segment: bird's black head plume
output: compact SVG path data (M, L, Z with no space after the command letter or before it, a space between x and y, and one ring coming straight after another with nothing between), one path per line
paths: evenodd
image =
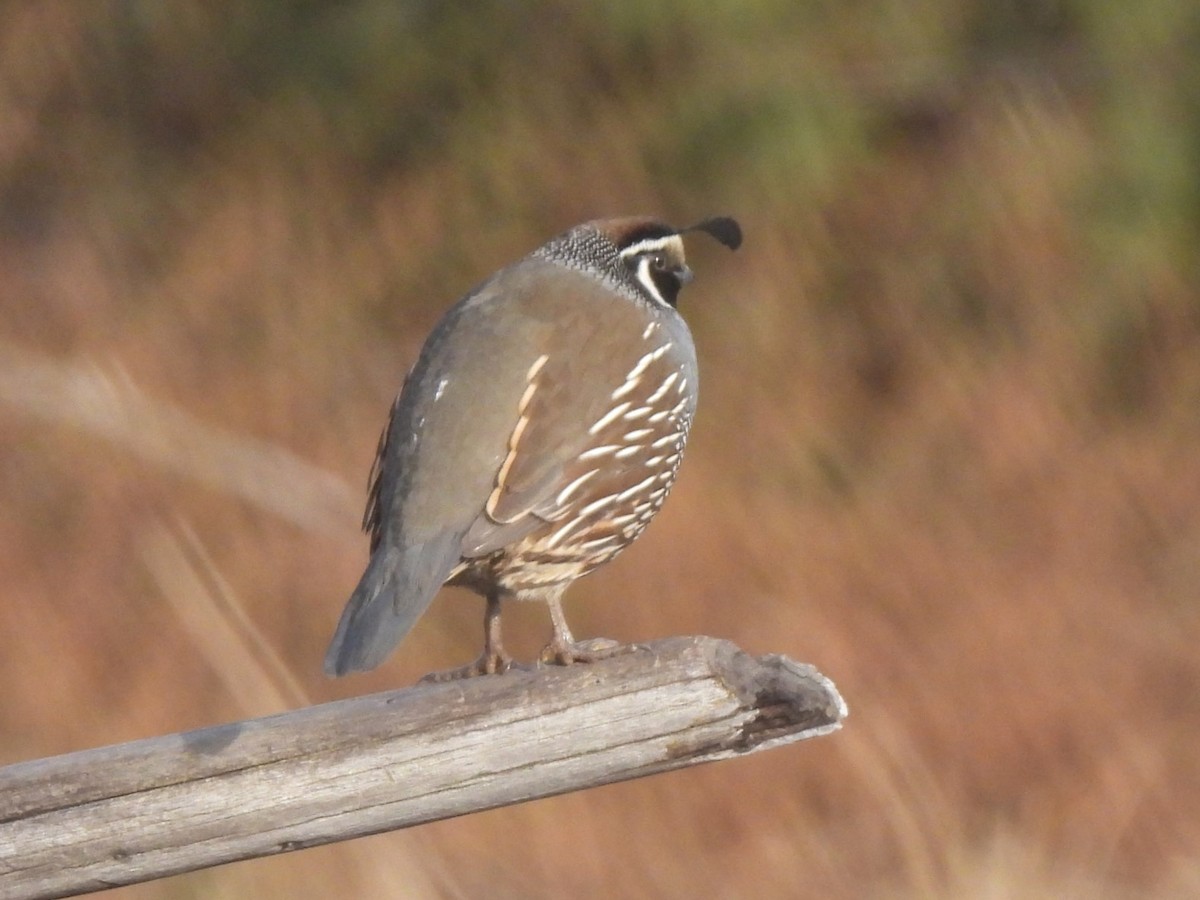
M723 216L709 218L681 230L680 234L695 231L703 231L731 250L735 250L742 244L742 230L734 218Z

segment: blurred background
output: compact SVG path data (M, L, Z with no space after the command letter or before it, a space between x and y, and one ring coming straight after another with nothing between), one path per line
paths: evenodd
M682 225L714 212L738 215L747 237L739 254L693 240L696 282L681 299L697 340L704 386L689 453L670 503L637 545L570 592L567 611L577 635L637 640L701 632L814 663L837 682L852 710L838 735L745 759L113 892L122 898L247 897L1164 897L1200 895L1200 6L1177 0L937 0L486 3L143 0L46 2L0 4L0 764L186 729L401 685L472 658L479 648L482 601L448 589L381 671L332 683L319 672L325 644L367 557L357 526L375 445L392 397L437 316L478 280L579 220L646 211ZM511 649L531 656L549 634L545 611L529 603L507 612Z

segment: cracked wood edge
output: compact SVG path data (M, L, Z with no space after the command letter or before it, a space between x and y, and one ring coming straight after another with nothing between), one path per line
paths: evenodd
M775 654L755 659L729 642L707 637L669 638L594 664L549 668L385 692L256 719L17 764L0 769L0 895L15 899L67 896L398 828L739 755L829 733L839 728L848 709L832 683L812 667Z

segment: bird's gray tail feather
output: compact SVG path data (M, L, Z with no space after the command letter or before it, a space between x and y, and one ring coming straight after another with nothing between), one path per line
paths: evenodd
M353 671L367 671L378 666L411 629L426 609L458 559L459 535L441 535L434 540L418 546L403 547L380 545L372 556L358 585L347 603L325 657L323 670L330 676L341 676Z

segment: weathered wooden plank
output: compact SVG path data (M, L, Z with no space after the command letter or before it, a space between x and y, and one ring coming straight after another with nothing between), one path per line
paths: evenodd
M701 637L665 640L599 663L421 686L312 707L278 715L18 764L0 769L0 895L11 898L62 897L157 878L203 867L335 841L729 757L831 732L847 712L832 683L811 668L774 655L755 659L727 642Z

